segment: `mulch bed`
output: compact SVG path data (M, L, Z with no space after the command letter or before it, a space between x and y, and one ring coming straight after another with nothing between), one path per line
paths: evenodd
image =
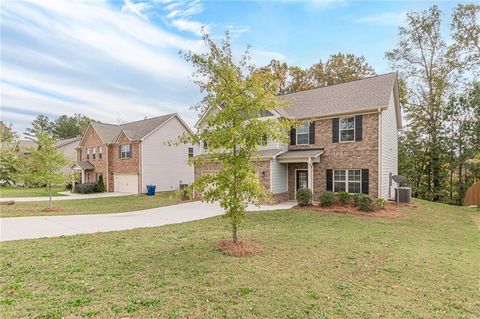
M248 256L260 253L262 251L261 246L257 244L252 242L239 241L235 243L231 240L223 240L218 243L218 248L223 252L228 255L238 257Z
M54 207L50 208L45 208L41 211L44 212L60 212L65 210L64 208L60 207Z
M405 213L399 208L403 207L411 207L415 208L415 205L409 205L401 204L400 207L395 203L391 202L388 202L385 207L385 209L378 209L372 212L365 212L361 211L356 207L352 205L347 205L343 206L339 205L335 205L328 207L320 207L319 205L303 206L298 206L293 207L293 209L313 211L324 212L331 212L335 213L356 215L360 216L373 217L378 217L390 219L402 218L405 217Z

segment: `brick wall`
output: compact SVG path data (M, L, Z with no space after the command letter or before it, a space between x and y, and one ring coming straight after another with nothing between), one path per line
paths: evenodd
M94 165L96 169L86 171L85 174L86 182L96 182L96 175L100 173L104 176L104 182L106 185L107 168L106 149L106 145L102 141L94 129L91 126L87 131L82 144L82 157L81 161L88 161ZM99 159L99 147L102 147L102 159ZM96 148L96 154L95 159L93 159L92 148ZM87 159L87 148L90 149L90 157L91 158Z
M140 173L139 169L140 157L140 146L139 142L131 142L124 134L119 140L117 144L109 145L108 159L109 167L109 187L108 191L114 191L114 174L130 174L132 175ZM120 144L132 144L132 158L120 158Z
M290 145L288 149L293 149L324 148L324 154L320 157L320 163L314 163L314 194L315 200L326 188L326 169L369 169L369 194L378 197L378 114L363 115L363 137L362 141L354 142L332 143L332 119L315 121L315 144L303 145ZM288 182L289 198L294 200L295 194L295 169L303 168L307 168L306 162L297 164L289 164L288 175Z

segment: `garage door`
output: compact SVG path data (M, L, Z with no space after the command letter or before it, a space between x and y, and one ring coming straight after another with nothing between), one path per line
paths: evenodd
M133 175L115 174L114 177L114 191L117 192L133 193L137 194L138 192L138 175Z

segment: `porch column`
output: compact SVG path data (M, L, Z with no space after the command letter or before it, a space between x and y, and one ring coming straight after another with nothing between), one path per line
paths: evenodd
M310 158L309 156L307 165L308 169L308 187L311 191L313 195L314 190L313 173L313 165L311 157Z
M72 175L72 184L71 193L75 192L74 191L75 185L76 176L76 172L77 171L73 170Z
M81 174L81 183L85 183L85 171L86 170L82 169Z

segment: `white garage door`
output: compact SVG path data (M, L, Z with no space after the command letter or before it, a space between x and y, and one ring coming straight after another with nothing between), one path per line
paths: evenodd
M115 174L114 177L114 191L117 192L133 193L137 194L138 192L138 175L133 175Z

